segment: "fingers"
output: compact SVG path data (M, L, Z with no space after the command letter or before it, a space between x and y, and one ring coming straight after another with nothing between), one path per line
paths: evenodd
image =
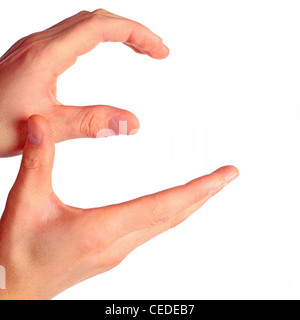
M215 171L213 174L218 174L223 176L226 181L226 184L228 184L234 180L239 176L239 172L238 169L232 166L224 166Z
M147 196L118 205L92 211L95 215L91 215L94 225L94 232L101 231L99 225L105 221L105 225L110 227L111 241L115 241L120 238L137 231L152 228L158 228L160 233L169 229L180 223L201 207L204 203L221 190L239 175L238 171L235 167L227 166L218 170L211 174L192 181L185 185L173 188L153 195Z
M55 148L51 130L47 121L40 116L34 115L28 119L28 134L26 143L24 148L20 171L14 188L22 188L22 190L27 190L31 193L40 194L44 192L51 192L52 188L51 177L54 158Z
M175 227L183 222L195 212L201 208L209 199L217 193L220 191L218 190L214 193L210 194L206 197L202 199L201 200L177 215L173 218L171 223L171 227ZM225 186L227 185L237 178L239 174L238 169L232 166L226 166L220 168L211 174L221 175L225 180Z
M57 33L55 37L51 38L48 48L51 55L51 60L47 55L47 64L52 63L50 70L54 70L57 76L61 74L72 65L76 62L77 57L82 55L90 51L101 42L121 42L127 45L136 51L144 53L155 59L163 59L167 57L169 53L169 49L164 44L160 37L156 35L144 26L134 21L117 16L104 10L96 10L95 12L82 15L74 20L70 20L61 25L55 27L62 28L68 24L67 28Z
M175 227L184 221L205 204L213 195L217 193L219 188L217 188L214 192L210 193L205 197L198 202L179 213L174 215L170 221L166 221L166 223L162 223L140 230L132 232L120 238L111 245L108 250L103 253L101 257L105 256L106 261L111 261L115 263L111 265L113 266L120 263L134 250L145 243L171 228ZM223 176L226 185L233 181L239 174L238 170L234 167L230 166L226 166L219 169L215 171L212 175L219 175Z
M149 196L144 197L125 204L120 211L128 229L131 230L136 230L158 225L164 224L172 226L174 217L181 216L188 210L199 203L204 202L224 188L227 184L227 180L228 176L232 176L237 177L237 170L232 167L227 167L216 172L192 181L187 184ZM220 174L219 171L223 171L227 174Z
M57 142L77 138L98 138L119 135L133 135L139 130L139 122L136 116L128 111L108 106L94 106L84 107L62 106L57 106L49 118L49 120Z

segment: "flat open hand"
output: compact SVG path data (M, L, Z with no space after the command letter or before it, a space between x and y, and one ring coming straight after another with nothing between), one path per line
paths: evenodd
M0 60L0 157L13 156L22 152L27 133L26 121L32 114L39 114L48 119L54 135L55 142L84 137L97 137L101 131L101 136L105 130L111 130L115 134L120 134L119 122L127 121L126 130L120 133L127 134L134 133L139 127L138 119L130 112L107 106L93 106L82 108L71 106L63 106L56 98L57 77L75 63L78 57L90 51L101 42L121 42L128 46L138 53L146 54L155 59L162 59L168 56L169 50L158 36L139 23L120 17L101 9L91 13L84 11L58 24L47 30L26 37L17 42Z
M7 274L7 290L0 290L0 299L50 299L67 288L77 283L93 276L107 271L118 265L129 253L142 244L182 222L225 186L239 175L236 168L230 166L224 167L209 175L197 179L185 185L121 204L95 209L86 210L70 207L62 203L53 192L51 178L55 147L52 131L47 121L40 116L35 115L28 120L28 136L24 149L22 164L16 182L9 195L5 211L0 222L0 265L5 267Z

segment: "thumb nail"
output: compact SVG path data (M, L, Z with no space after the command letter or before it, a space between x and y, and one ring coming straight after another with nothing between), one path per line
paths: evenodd
M39 146L41 143L43 135L43 133L40 127L31 119L29 119L28 122L28 139L31 144L35 146Z
M133 133L131 132L135 132L136 134L137 128L138 130L137 126L132 119L123 117L121 117L118 116L111 119L110 120L108 124L108 128L114 132L116 136L117 135L129 135Z

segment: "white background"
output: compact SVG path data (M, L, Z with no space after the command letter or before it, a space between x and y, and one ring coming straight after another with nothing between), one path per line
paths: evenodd
M183 183L228 164L236 165L240 169L241 177L212 200L184 224L146 244L133 253L116 269L80 284L61 294L58 299L300 299L300 206L299 202L300 160L299 146L300 128L300 1L253 0L249 1L153 0L149 1L133 0L13 1L0 2L0 52L4 53L15 41L26 35L46 28L79 11L102 8L141 22L160 35L171 50L171 56L165 61L156 61L144 56L137 55L121 44L102 44L91 53L79 59L77 64L59 79L58 99L63 103L78 105L107 104L128 109L139 116L142 128L137 136L94 140L77 140L57 145L54 172L54 188L59 197L68 204L86 208L121 202ZM7 195L18 172L20 157L0 160L0 205L3 212Z

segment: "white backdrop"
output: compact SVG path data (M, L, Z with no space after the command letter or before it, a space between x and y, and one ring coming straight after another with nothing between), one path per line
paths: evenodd
M14 1L0 2L0 52L4 53L15 41L26 35L46 28L79 11L102 8L141 22L160 35L172 51L168 60L156 61L144 56L137 55L121 44L102 44L91 53L79 59L76 65L59 79L58 99L65 104L83 105L106 104L128 109L138 115L142 128L137 136L94 140L77 140L57 145L53 178L55 192L67 204L87 208L121 202L183 183L228 164L236 165L240 169L241 177L213 199L184 224L144 245L133 253L116 269L80 284L61 294L58 299L300 299L300 206L299 202L300 160L299 146L300 128L300 1L254 0L248 1L154 0L148 1L132 0ZM3 212L7 195L18 172L20 157L0 160L0 205Z

